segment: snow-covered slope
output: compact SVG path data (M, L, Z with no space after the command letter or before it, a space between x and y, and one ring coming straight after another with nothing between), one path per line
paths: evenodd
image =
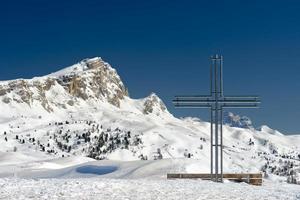
M180 170L191 172L209 172L210 154L210 124L193 118L178 119L170 114L161 99L153 93L142 99L133 99L129 97L128 92L115 69L98 57L91 59L86 59L72 66L46 76L25 80L21 79L0 82L0 128L0 149L1 165L5 166L64 157L78 157L85 156L96 159L122 160L120 161L190 158L197 162L189 162ZM234 127L224 126L224 172L253 172L262 171L274 174L285 176L299 172L300 158L300 136L286 136L265 126L258 130Z

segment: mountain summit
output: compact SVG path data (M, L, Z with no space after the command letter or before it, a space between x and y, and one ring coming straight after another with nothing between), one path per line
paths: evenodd
M0 96L5 104L12 106L17 103L20 104L27 104L23 106L33 107L41 105L47 112L52 112L56 109L66 108L70 106L73 106L81 101L87 101L95 103L98 102L107 102L117 107L120 107L120 101L129 95L124 85L116 71L107 63L103 61L100 57L90 59L86 59L72 66L46 76L34 78L29 80L20 79L11 81L0 82Z

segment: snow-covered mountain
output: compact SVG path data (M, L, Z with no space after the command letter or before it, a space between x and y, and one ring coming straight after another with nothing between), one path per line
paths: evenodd
M96 105L100 102L107 102L115 106L120 107L120 101L129 95L120 78L114 69L110 67L110 65L104 62L99 58L90 59L84 60L79 63L55 73L42 77L35 78L28 80L19 79L19 80L0 82L0 94L2 98L2 102L6 104L10 108L18 109L19 106L25 104L33 111L41 107L48 112L52 112L81 104L84 102L92 103Z
M115 69L98 57L90 59L86 59L74 65L52 74L27 80L23 79L0 82L0 128L2 132L0 136L0 155L3 164L13 164L60 157L87 156L96 159L123 160L121 161L140 160L191 158L196 161L185 166L180 170L191 172L209 172L210 146L210 124L193 118L179 119L170 114L162 100L154 93L143 99L133 99L129 97L128 91ZM224 172L253 172L262 171L277 175L287 176L300 172L300 136L287 136L265 126L258 130L252 129L251 119L228 114L224 128Z
M233 127L244 128L248 129L253 127L251 119L246 116L241 116L233 114L235 113L229 112L225 112L224 114L223 123L226 125Z

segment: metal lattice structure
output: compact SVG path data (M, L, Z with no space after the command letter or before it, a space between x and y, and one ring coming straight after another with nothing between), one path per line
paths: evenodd
M173 102L176 108L210 108L211 135L211 180L218 182L223 182L223 108L258 108L261 99L257 96L224 96L223 89L223 57L216 54L217 55L211 56L210 77L210 95L185 95L175 96Z

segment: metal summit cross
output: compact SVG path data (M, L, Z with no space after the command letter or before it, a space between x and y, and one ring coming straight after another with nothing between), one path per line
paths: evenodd
M223 91L223 57L216 54L217 55L211 56L210 77L210 95L191 95L175 96L173 102L176 108L210 108L211 134L211 180L218 182L223 182L223 126L222 128L223 120L223 108L257 108L260 101L259 96L224 96Z

